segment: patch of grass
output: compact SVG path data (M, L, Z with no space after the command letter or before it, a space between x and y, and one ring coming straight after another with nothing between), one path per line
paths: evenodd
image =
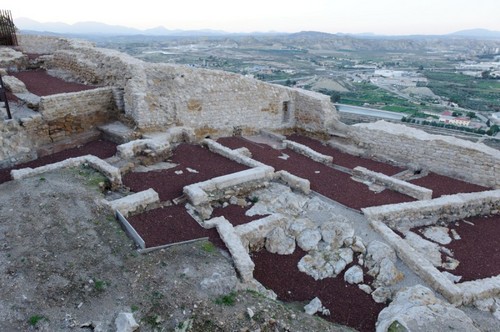
M104 291L107 286L107 283L105 281L101 280L95 280L94 283L94 289L99 292L100 292Z
M250 198L250 202L254 204L258 202L259 201L259 197L255 196L253 196Z
M216 248L214 244L208 241L206 241L202 243L201 247L203 251L210 253L212 253L216 251Z
M32 315L28 320L28 324L32 326L36 326L40 321L46 320L46 317L45 317L41 315Z
M148 315L144 317L140 320L142 321L154 329L158 327L159 326L161 322L161 318L157 315Z
M246 291L247 293L252 295L255 298L265 298L265 296L259 292L251 289L247 289Z
M132 313L137 312L139 310L139 306L135 305L132 305L131 308Z
M42 181L46 181L46 178L45 177L41 177L40 176L39 181L44 182Z
M388 327L387 331L390 332L407 332L408 330L396 320Z
M101 190L110 187L109 181L104 175L85 164L73 169L73 170L79 177L83 178L88 186Z
M219 296L219 297L215 299L215 303L219 305L232 306L235 304L237 294L236 292L232 292L230 293L225 295Z

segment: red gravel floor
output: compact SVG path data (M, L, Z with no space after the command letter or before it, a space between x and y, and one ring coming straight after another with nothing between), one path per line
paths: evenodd
M352 169L358 166L364 167L370 170L391 176L403 171L405 170L399 167L366 158L361 157L342 152L325 144L318 140L296 134L287 137L287 139L307 146L312 149L320 153L333 157L333 164Z
M254 277L266 287L274 291L280 300L289 302L294 301L307 303L315 297L319 298L324 306L331 311L331 315L322 317L328 320L354 328L360 331L374 331L379 312L386 306L374 302L370 295L366 294L356 286L344 282L342 274L335 278L327 278L317 281L306 274L299 271L297 265L300 260L306 253L298 247L292 255L285 255L272 254L264 250L251 254L255 265Z
M460 193L468 193L485 191L490 189L485 187L469 183L463 181L440 175L433 173L429 173L427 176L417 179L410 181L412 183L416 185L421 186L433 190L433 199L444 195L450 195Z
M28 71L11 72L8 74L15 77L24 82L29 92L39 96L45 96L62 93L75 92L86 90L94 89L97 87L72 82L68 82L50 75L44 70L32 70Z
M172 206L151 210L128 218L128 220L134 228L144 240L148 248L206 237L213 243L220 247L226 249L224 244L215 228L207 230L200 226L187 212L184 205Z
M311 189L344 205L354 209L360 209L366 207L413 201L414 199L408 196L392 191L386 190L377 194L369 190L368 186L359 182L352 180L350 175L322 164L288 149L280 150L276 150L265 144L258 144L239 137L227 137L218 139L219 143L231 148L247 147L252 153L253 158L273 167L277 170L285 170L300 177L308 179L311 183ZM289 156L288 161L278 158L283 153Z
M244 166L212 152L198 145L182 144L175 149L173 156L170 161L179 165L174 168L166 170L154 171L145 173L133 172L126 174L123 178L123 182L125 186L129 187L131 191L137 192L153 188L159 195L161 201L167 201L178 197L183 194L183 187L187 185L207 180L216 177L248 169L248 167ZM192 168L200 173L191 173L185 168ZM174 172L180 170L184 172L179 175Z
M449 244L444 246L454 252L454 258L461 262L456 269L450 272L456 275L462 276L461 282L491 277L500 275L500 215L492 216L479 216L465 219L475 225L471 225L462 221L458 222L458 226L450 225L450 228L455 229L462 239L454 240Z
M19 169L29 167L34 168L57 162L70 158L82 156L90 154L98 157L104 159L111 157L116 153L116 144L105 140L96 140L74 148L69 149L45 156L32 161L17 165L13 167L0 170L0 184L11 180L10 173L11 169Z
M244 224L266 217L266 216L262 215L248 216L245 215L246 211L248 211L251 206L245 207L241 207L237 205L228 205L227 207L223 207L215 208L212 214L212 217L218 217L222 216L226 218L233 226L236 226Z

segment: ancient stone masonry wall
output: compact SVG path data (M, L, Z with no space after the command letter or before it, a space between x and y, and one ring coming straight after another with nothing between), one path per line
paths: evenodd
M234 131L266 127L276 129L289 127L294 125L293 114L286 120L283 115L283 103L292 100L292 90L286 88L268 84L238 75L219 71L212 71L171 65L158 64L147 67L147 84L144 108L136 108L134 118L140 127L157 127L176 123L198 129L199 137L205 130L207 135L212 132L224 131L230 134Z
M366 150L368 155L402 164L413 164L437 173L492 188L500 188L500 151L490 148L483 144L473 143L452 137L428 134L422 131L398 124L394 124L383 121L367 124L359 124L352 126L348 135L356 142L358 146Z
M32 144L26 132L17 121L13 120L0 121L0 169L3 168L9 167L22 162L28 161L34 158L34 154L32 151Z
M335 107L330 101L330 97L329 96L306 90L294 90L295 93L291 107L294 109L297 126L307 131L318 132L322 132L329 131L325 128L332 129L339 126L339 116Z
M42 97L40 101L39 111L48 127L48 135L53 143L72 135L82 133L91 129L101 124L108 122L115 117L117 112L114 101L113 92L112 88L101 88L72 93L67 93Z
M80 47L68 49L59 50L54 53L52 58L48 65L49 69L55 72L56 76L58 70L62 71L62 75L69 75L74 79L87 84L114 86L124 88L130 79L141 77L142 67L143 62L139 60L117 51L106 49L90 47Z
M122 104L125 111L143 131L157 130L176 125L189 126L195 128L198 138L217 133L224 134L254 132L261 128L276 130L297 127L309 130L326 132L337 120L336 110L330 102L329 97L316 93L266 83L236 74L218 71L191 68L179 65L147 63L117 51L95 48L90 43L64 40L57 38L41 37L45 46L41 47L40 42L30 36L26 36L21 41L22 48L29 51L42 50L53 54L47 65L53 74L81 82L105 86L112 86L124 93L115 95L124 100L117 100L118 106Z
M69 49L76 47L93 47L93 44L87 41L80 40L55 37L51 36L47 36L24 34L17 34L18 43L19 45L25 53L44 54L52 54L58 50Z

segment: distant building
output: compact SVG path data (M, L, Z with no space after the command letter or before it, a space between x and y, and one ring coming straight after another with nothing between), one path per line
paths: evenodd
M493 113L491 116L491 120L496 123L499 124L500 124L500 112L495 112L497 113Z
M443 122L447 124L451 124L459 126L469 126L471 122L471 119L467 117L455 117L451 115L454 114L450 111L445 111L440 115L439 122Z

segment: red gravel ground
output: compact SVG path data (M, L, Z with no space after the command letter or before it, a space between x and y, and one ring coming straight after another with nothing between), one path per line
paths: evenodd
M266 217L262 215L250 216L246 216L245 213L252 206L244 207L244 208L237 205L229 205L225 208L219 207L221 208L215 208L212 214L212 217L218 217L223 216L234 226L235 226L244 224Z
M39 96L45 96L62 93L75 92L86 90L95 89L96 87L77 83L67 82L61 79L51 76L44 70L34 70L30 71L21 71L8 73L24 82L29 92Z
M10 173L11 169L19 169L29 167L34 168L57 162L70 158L82 156L90 154L98 157L104 159L111 157L116 153L116 144L108 141L100 140L96 140L80 146L55 153L54 154L45 156L29 162L17 165L11 168L1 169L0 172L0 184L11 180Z
M412 183L416 185L421 186L433 190L433 199L444 195L448 195L460 193L468 193L485 191L490 189L485 187L469 183L463 181L440 175L433 173L429 173L427 176L417 179L410 181Z
M360 331L374 331L377 318L379 313L386 305L374 303L370 295L366 294L356 286L344 282L342 274L335 278L327 278L317 281L306 274L299 271L297 265L300 260L306 253L298 247L292 255L282 255L272 254L264 250L251 254L255 265L254 277L265 286L275 292L280 300L302 302L306 304L315 297L319 298L325 307L330 310L331 315L323 317L328 320L349 326Z
M318 152L333 157L333 164L352 169L358 166L364 167L370 170L391 176L403 171L405 169L388 164L365 158L360 157L345 153L324 144L320 141L300 135L295 134L287 137L287 139L305 145Z
M392 191L386 190L377 194L369 190L368 186L351 179L350 175L322 164L288 149L280 150L276 150L267 145L254 143L242 138L234 137L226 137L218 140L218 142L231 148L247 147L252 153L253 158L273 167L277 170L285 170L300 177L308 179L311 183L311 189L344 205L358 210L365 207L413 201L414 199L408 196ZM283 153L291 157L285 160L278 158Z
M207 180L216 177L244 170L249 168L212 152L198 145L181 144L175 150L171 162L178 164L178 166L172 169L157 171L153 171L145 173L133 172L126 174L123 178L123 182L125 186L129 187L131 191L137 192L153 188L159 195L161 201L167 201L178 197L183 194L183 187L187 185ZM191 173L185 168L192 168L200 173ZM180 175L174 173L180 170L184 172Z
M141 214L129 217L128 220L134 228L141 236L144 240L147 248L207 237L213 243L222 248L226 248L224 244L215 228L208 230L200 226L187 212L184 205L178 205L161 208L148 211Z
M471 222L475 225L471 225L462 221L458 222L458 226L449 227L455 229L462 239L456 240L445 246L454 253L454 257L460 262L459 266L454 270L450 272L456 275L463 276L461 282L485 278L500 275L500 215L492 216L480 216L472 218L468 218L467 221Z

